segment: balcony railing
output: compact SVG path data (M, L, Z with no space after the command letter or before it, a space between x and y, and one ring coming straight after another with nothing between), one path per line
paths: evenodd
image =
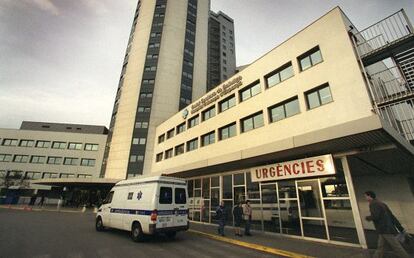
M362 58L374 52L384 48L404 39L414 35L413 32L413 28L405 13L403 9L402 9L365 29L354 35L357 42L358 51Z

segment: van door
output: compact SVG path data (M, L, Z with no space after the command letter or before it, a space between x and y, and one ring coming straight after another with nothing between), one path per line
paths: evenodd
M174 222L174 226L178 227L179 226L185 226L187 225L188 217L187 213L188 209L187 198L187 191L185 185L183 186L175 186L174 193L174 216L173 218Z
M161 184L159 185L158 206L158 215L156 228L161 228L172 227L174 226L173 215L174 211L173 200L173 185L165 184Z
M111 208L111 204L114 192L115 191L110 191L105 199L102 204L101 207L102 221L104 226L112 227L110 220L111 213L110 212Z
M128 188L124 187L120 189L117 189L114 193L114 194L111 207L111 211L110 222L113 228L123 229L123 218L124 216L128 216L129 211L125 208L125 203L127 199L128 195Z

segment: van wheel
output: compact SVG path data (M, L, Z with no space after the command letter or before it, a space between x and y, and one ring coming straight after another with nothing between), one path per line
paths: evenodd
M96 225L95 223L96 229L96 231L104 231L105 229L105 228L102 221L101 217L98 217L96 220Z
M167 232L166 235L168 238L173 239L174 239L177 233L176 231L171 231L173 232Z
M144 235L142 231L141 225L137 222L134 222L131 229L131 237L133 241L138 242L142 241L144 239Z

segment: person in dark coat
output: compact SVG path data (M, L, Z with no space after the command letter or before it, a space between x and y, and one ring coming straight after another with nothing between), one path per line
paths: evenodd
M396 236L398 232L404 230L399 222L392 213L386 204L376 199L376 194L372 191L366 191L365 194L365 198L369 203L369 207L371 215L366 217L366 221L372 221L378 234L378 245L374 257L378 257L382 258L384 254L384 250L385 242L390 246L398 257L409 258L408 254L397 239Z
M216 211L216 218L218 221L218 226L219 224L218 230L218 234L222 236L224 236L224 230L226 215L225 206L224 208L224 203L223 200L217 208Z
M235 224L235 228L234 226L235 231L235 235L238 236L242 237L241 231L240 227L243 220L243 210L241 202L239 203L237 203L233 209L233 213Z

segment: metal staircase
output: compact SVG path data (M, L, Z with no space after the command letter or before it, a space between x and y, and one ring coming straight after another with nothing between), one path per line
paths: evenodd
M374 110L382 119L386 121L402 136L412 143L414 143L414 32L413 27L403 9L378 22L363 30L355 33L350 33L353 42L366 79Z

